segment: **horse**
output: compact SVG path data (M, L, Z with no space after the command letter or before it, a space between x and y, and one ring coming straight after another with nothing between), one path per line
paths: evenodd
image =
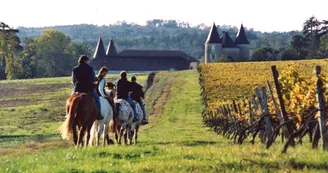
M130 139L130 144L132 140L133 137L134 139L134 145L138 144L137 143L138 133L141 122L142 124L143 117L144 115L140 105L138 102L134 101L134 102L136 105L136 110L138 115L137 116L137 121L132 123L131 128L128 132L132 133L128 136L132 137Z
M66 115L67 117L65 121L60 128L61 134L62 134L62 138L68 140L72 137L73 137L73 144L76 146L82 146L83 148L83 139L82 139L85 134L86 130L87 132L85 143L85 147L90 138L90 131L93 123L96 119L98 114L99 113L97 108L95 99L90 95L85 93L77 93L72 95L67 99L66 104ZM78 136L76 130L78 126L78 132L79 130Z
M132 108L131 106L126 100L122 99L115 99L115 103L117 104L119 108L118 115L118 119L115 123L111 124L110 131L113 133L115 133L115 137L117 144L121 144L121 139L124 133L124 144L131 144L132 138L134 135L135 139L135 144L136 144L138 129L139 129L139 125L142 121L143 115L142 109L138 103L134 101L136 103L136 107L138 115L138 120L135 122L133 122L134 113ZM128 143L127 139L128 140L130 141Z
M99 142L100 136L103 132L103 141L102 145L105 146L105 140L107 140L107 143L108 145L113 142L107 137L110 121L113 121L113 111L112 106L108 103L110 102L109 98L100 97L101 111L101 115L105 118L101 120L96 120L93 124L91 132L91 137L89 143L89 144L91 147L95 137L96 141L96 146L99 146Z

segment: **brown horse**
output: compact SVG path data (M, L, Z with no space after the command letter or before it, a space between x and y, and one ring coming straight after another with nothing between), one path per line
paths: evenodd
M83 142L82 138L87 130L86 141L85 139L85 144L86 146L90 138L90 131L94 121L95 121L98 113L98 111L95 100L91 95L84 93L77 93L79 94L74 94L69 97L66 103L66 110L67 118L63 124L60 129L61 130L62 138L69 140L72 136L73 138L73 142L75 146L83 146ZM76 131L78 126L78 136Z

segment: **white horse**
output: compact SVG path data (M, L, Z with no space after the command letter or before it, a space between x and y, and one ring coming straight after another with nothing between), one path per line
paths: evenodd
M121 144L121 139L124 132L124 141L125 145L127 143L127 139L129 139L129 143L131 143L132 138L134 135L137 139L137 133L139 126L139 125L142 121L143 117L143 113L141 108L139 104L138 103L134 101L136 104L136 108L138 116L137 117L137 121L133 123L134 114L133 110L131 106L126 100L122 99L116 99L114 100L116 104L119 104L118 121L114 126L116 127L111 127L112 132L115 132L115 136L117 144ZM136 134L135 132L136 129Z
M109 140L111 139L107 138L107 137L110 121L113 121L113 110L107 99L102 97L99 97L101 106L101 115L105 118L101 120L96 120L93 124L91 131L91 135L89 143L90 147L91 146L94 140L95 137L96 141L96 146L99 146L99 143L100 135L103 134L103 147L105 144L105 140L107 139L107 143L109 144Z

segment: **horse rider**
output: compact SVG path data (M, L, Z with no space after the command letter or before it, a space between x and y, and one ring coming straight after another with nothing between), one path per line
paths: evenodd
M133 110L134 114L133 122L136 122L137 120L137 116L136 105L133 101L130 96L131 87L131 83L127 80L127 73L124 71L123 70L120 74L120 78L121 77L116 83L116 95L117 99L123 99L127 101L128 101L131 106Z
M78 64L77 66L73 68L72 73L72 82L74 85L74 89L73 93L89 93L95 98L99 113L97 120L101 120L104 118L101 114L101 109L99 97L95 89L94 90L94 85L96 81L95 74L93 69L94 68L89 65L90 61L88 57L83 55L79 57Z
M108 69L106 67L102 67L99 71L97 76L96 79L97 77L96 88L97 94L102 97L109 99L108 101L111 106L113 110L114 115L116 115L117 112L116 109L114 102L114 97L110 97L106 92L105 89L105 83L106 83L104 78L105 78L108 73Z
M116 96L116 91L115 86L116 88L115 84L114 84L111 82L107 82L106 85L107 89L106 94L113 98L117 97Z
M143 119L141 124L144 125L144 124L148 124L148 123L146 119L146 114L144 105L146 105L142 102L142 98L143 99L145 98L143 89L142 89L143 87L135 81L137 81L137 80L136 76L132 76L131 79L131 89L132 93L131 96L132 100L135 100L140 105L143 112Z
M102 67L99 71L97 76L95 77L97 78L96 87L97 94L100 96L105 97L107 96L105 89L105 79L104 79L106 76L108 72L108 69L106 67Z

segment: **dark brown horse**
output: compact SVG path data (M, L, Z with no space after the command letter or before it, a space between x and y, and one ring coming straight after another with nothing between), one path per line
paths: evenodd
M84 142L86 146L90 138L90 131L94 121L95 121L98 113L98 111L95 100L91 95L83 93L78 93L80 94L74 94L69 97L66 103L66 110L67 118L63 124L60 129L61 130L62 138L69 140L72 136L73 138L73 142L75 146L83 146L83 141L82 139L85 133L86 132L87 132L86 139ZM77 133L77 128L78 130L78 136Z

